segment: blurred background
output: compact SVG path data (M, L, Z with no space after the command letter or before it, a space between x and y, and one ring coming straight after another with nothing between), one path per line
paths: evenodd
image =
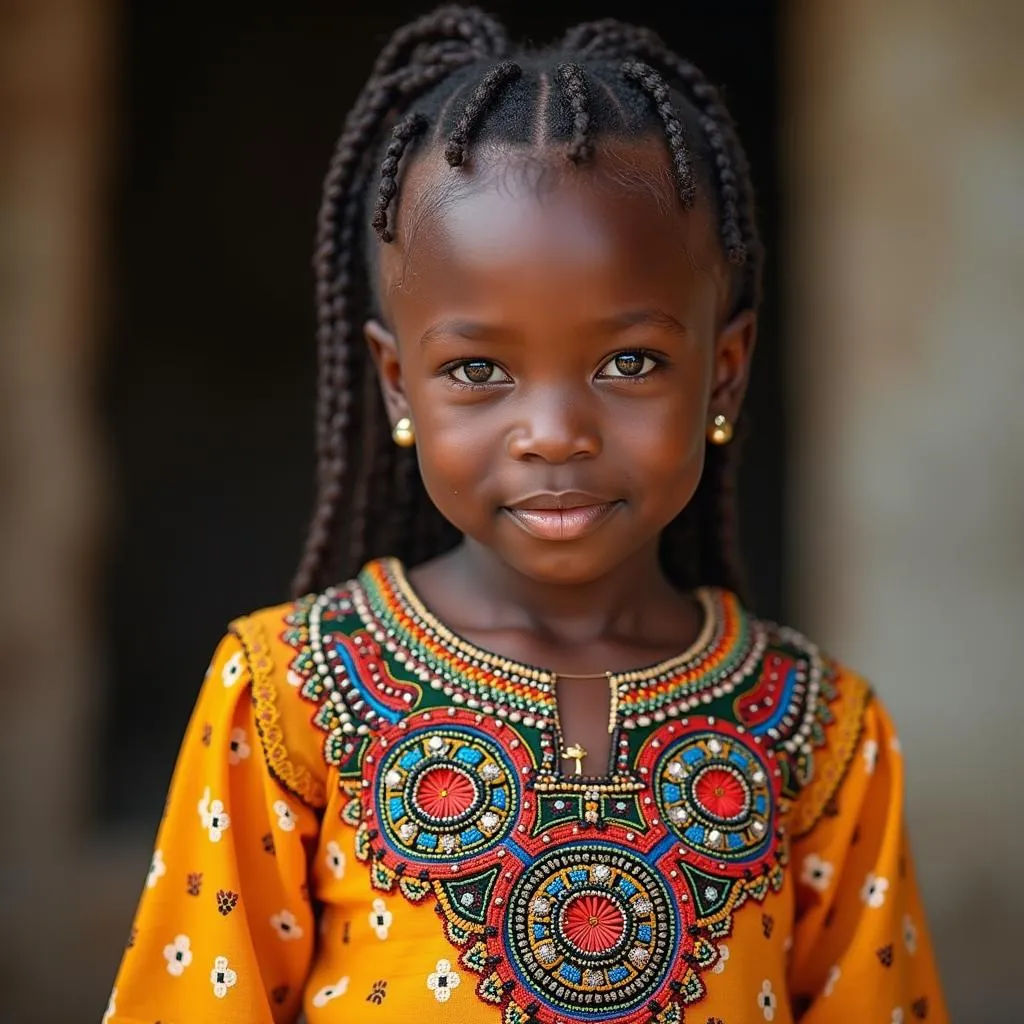
M232 616L285 599L312 502L313 305L309 259L321 179L343 117L388 32L432 4L347 5L334 0L144 3L138 0L1 0L0 7L0 763L5 792L0 841L5 928L0 929L0 1022L70 1024L99 1020L127 934L178 744L212 648ZM766 303L751 402L754 433L742 479L744 542L759 611L797 626L875 681L900 728L909 771L908 818L954 1020L976 1024L1024 1022L1020 961L1024 890L1014 873L1024 835L1021 638L1024 627L1024 277L1024 5L1018 0L870 0L632 3L488 4L516 34L543 43L575 21L609 15L648 23L723 86L751 158L769 256Z

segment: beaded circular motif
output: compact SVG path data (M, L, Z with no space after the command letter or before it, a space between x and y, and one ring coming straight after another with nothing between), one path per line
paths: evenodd
M516 821L521 801L517 769L501 746L482 731L457 724L440 724L394 737L374 776L375 816L383 838L401 858L423 861L449 861L477 856L493 848L507 836Z
M770 849L773 839L775 805L771 771L759 754L739 737L722 731L720 727L692 732L666 747L653 772L655 796L663 820L687 847L708 860L747 864L762 857Z
M690 941L680 923L680 912L665 880L637 854L613 846L590 846L550 850L527 868L515 883L509 897L509 912L501 921L506 954L525 986L557 1014L586 1011L589 1019L615 1019L650 1000L663 984L678 951L677 944Z

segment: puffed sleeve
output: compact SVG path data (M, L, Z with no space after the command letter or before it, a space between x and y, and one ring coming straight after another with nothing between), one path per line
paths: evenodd
M284 786L268 762L260 732L260 711L252 696L253 678L250 656L237 636L229 634L221 643L210 666L180 752L142 896L103 1024L133 1024L158 1020L170 1024L278 1024L296 1021L314 947L315 923L307 887L308 852L316 841L319 825L317 811Z
M822 785L811 785L805 806L798 809L798 826L792 849L796 882L797 910L790 980L797 1018L805 1024L838 1024L853 1020L875 1021L881 1024L910 1024L917 1019L942 1024L948 1019L904 825L904 774L901 748L887 712L857 677L840 677L835 716L826 731L826 748L816 754L815 770Z

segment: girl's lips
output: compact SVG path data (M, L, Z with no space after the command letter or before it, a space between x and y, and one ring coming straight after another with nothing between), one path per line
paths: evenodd
M543 540L566 541L581 539L598 529L621 505L618 501L561 508L507 508L503 509L519 527L531 535Z

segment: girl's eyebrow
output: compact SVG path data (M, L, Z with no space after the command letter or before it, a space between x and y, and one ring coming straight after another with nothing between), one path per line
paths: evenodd
M426 345L436 341L443 337L460 336L470 340L484 340L488 337L494 337L510 333L509 329L499 325L464 319L449 319L436 322L427 327L421 335L419 341L420 345Z
M651 307L625 311L597 321L597 325L607 330L621 330L636 326L648 326L658 328L685 335L690 333L680 320L665 310L655 307Z
M591 326L605 333L617 332L636 326L648 326L687 336L690 331L674 316L661 308L651 307L624 311L594 321ZM459 336L472 340L484 340L508 335L511 331L503 326L464 319L447 319L429 325L419 338L420 345L426 345L445 337Z

